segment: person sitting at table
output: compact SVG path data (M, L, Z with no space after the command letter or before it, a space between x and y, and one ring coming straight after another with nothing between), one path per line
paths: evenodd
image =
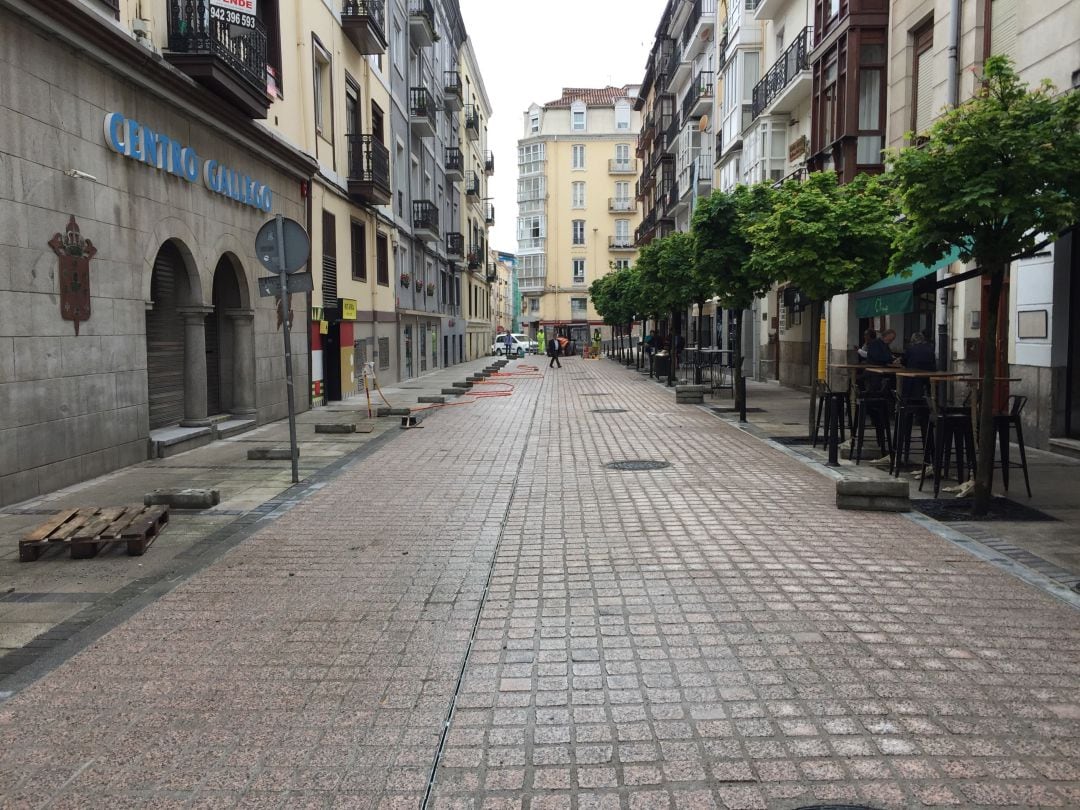
M892 353L889 349L889 343L877 336L873 329L867 329L865 349L859 349L859 356L868 363L872 363L877 366L886 366L892 364ZM897 336L894 331L891 336Z
M864 332L862 345L856 347L856 351L860 359L860 362L866 360L870 343L877 338L877 332L873 329L868 329Z
M936 360L933 348L927 341L925 335L921 332L916 332L911 335L909 346L900 358L900 364L908 370L929 371L936 371ZM908 378L903 381L901 393L905 399L920 398L926 391L926 380Z

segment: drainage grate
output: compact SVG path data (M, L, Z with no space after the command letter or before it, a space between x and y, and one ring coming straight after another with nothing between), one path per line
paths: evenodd
M657 460L640 459L638 460L630 460L611 462L603 466L609 469L624 471L642 471L657 470L667 468L671 466L668 462Z
M996 497L991 500L988 515L978 518L972 517L973 498L916 499L911 502L914 509L940 522L972 522L999 521L1028 522L1042 522L1057 521L1054 517L1033 508L1006 498Z
M719 407L711 407L711 411L722 414L734 414L739 412L737 407L732 406L723 406ZM746 407L746 413L760 413L764 412L764 408L750 407Z
M616 408L597 408L591 410L590 413L609 414L625 413L628 411L626 409Z

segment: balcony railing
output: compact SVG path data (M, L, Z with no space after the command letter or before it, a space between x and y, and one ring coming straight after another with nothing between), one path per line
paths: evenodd
M808 55L812 41L812 27L805 27L754 88L752 98L752 117L757 118L801 72L809 69Z
M466 257L467 265L470 270L475 270L481 267L483 255L483 249L480 245L472 244L470 247Z
M444 100L446 108L452 111L456 111L460 109L463 103L463 91L460 73L456 70L453 70L444 72Z
M463 259L465 255L464 236L461 232L448 232L446 235L446 250L448 258L453 259Z
M469 135L470 139L476 139L479 135L479 123L480 117L476 105L470 104L466 104L464 110L465 110L464 119L466 129Z
M423 87L410 87L409 94L410 123L415 133L422 137L433 137L436 131L435 116L435 103L429 91Z
M609 170L609 174L637 174L638 168L637 159L627 158L625 159L610 159L608 163Z
M454 147L447 147L445 155L445 165L444 167L447 177L452 180L456 179L459 180L464 177L464 157L460 148Z
M609 250L634 250L634 240L628 235L615 235L609 237Z
M387 47L385 32L385 0L342 0L341 22L343 31L362 55L383 54Z
M437 241L439 237L439 213L438 208L433 202L426 200L413 201L413 228L417 235L429 241Z
M392 198L392 191L390 181L390 159L387 147L370 134L351 134L347 136L349 153L349 165L348 186L350 195L368 203L382 205L388 204Z
M495 170L495 159L492 151L487 151L485 154L485 159L484 168L485 174L490 175L494 174Z
M684 97L682 105L682 121L699 116L704 112L703 107L707 107L707 102L712 99L713 93L714 79L712 71L699 71Z
M413 40L422 46L429 46L434 43L435 33L435 12L432 0L410 0L409 6L410 12L410 35Z
M635 201L627 197L615 197L613 198L608 198L608 208L609 212L621 213L634 211L636 207Z
M474 172L467 172L465 179L465 191L468 196L480 196L481 192L481 184L479 175Z
M489 203L485 205L485 224L488 226L495 226L495 209L493 204Z
M262 23L256 21L254 28L242 28L210 17L209 0L170 0L168 8L168 60L192 78L240 107L253 118L265 118L269 104L267 89L267 35Z

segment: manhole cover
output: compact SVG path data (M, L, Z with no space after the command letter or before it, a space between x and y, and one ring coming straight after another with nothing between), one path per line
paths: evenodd
M606 468L615 470L626 471L644 471L664 469L670 467L670 463L664 461L654 460L642 459L640 460L630 460L611 462L605 465Z
M609 414L624 413L628 411L626 409L616 408L597 408L590 410L591 413Z

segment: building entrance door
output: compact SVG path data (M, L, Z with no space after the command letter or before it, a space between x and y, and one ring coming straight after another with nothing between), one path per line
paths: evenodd
M146 314L147 370L149 412L149 425L151 429L178 424L184 417L185 373L185 346L184 319L179 311L185 280L183 259L179 251L170 241L161 247L153 266L151 281L152 308Z

